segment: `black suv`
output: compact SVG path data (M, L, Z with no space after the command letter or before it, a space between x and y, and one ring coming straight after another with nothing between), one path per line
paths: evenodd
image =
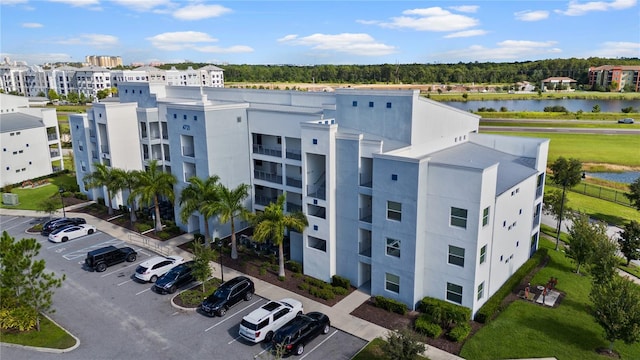
M98 272L102 272L106 270L108 266L114 265L125 261L132 262L137 259L137 252L130 247L117 248L114 246L109 246L93 250L87 253L87 257L85 260L85 265L90 269Z
M192 273L194 261L188 261L173 268L157 279L152 289L159 294L171 293L175 293L178 287L190 283L195 279Z
M220 285L217 290L204 300L201 304L199 308L205 315L212 317L216 315L220 316L224 316L229 308L237 303L241 300L250 301L255 291L254 284L250 279L244 276L238 276Z
M282 327L272 337L273 349L281 348L285 355L293 353L297 355L303 354L304 350L304 346L320 334L327 334L330 329L330 321L328 316L319 312L310 312L304 315L298 315Z
M61 218L53 219L45 223L42 228L41 235L48 236L52 232L57 229L70 225L76 225L85 224L86 220L82 218L69 218L63 217L65 218Z

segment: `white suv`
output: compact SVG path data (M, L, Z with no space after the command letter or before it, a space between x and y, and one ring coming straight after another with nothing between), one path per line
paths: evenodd
M271 341L274 332L298 315L303 313L303 307L301 302L297 300L288 298L277 301L270 301L263 306L255 310L243 318L239 330L239 335L248 340L255 343L263 341Z

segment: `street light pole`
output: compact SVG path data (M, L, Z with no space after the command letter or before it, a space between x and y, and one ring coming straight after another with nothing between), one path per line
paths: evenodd
M64 201L63 195L64 189L64 188L59 188L59 192L61 200L62 205L63 217L67 217L66 216Z
M222 239L218 239L219 243L219 258L221 274L221 281L224 282L224 273L222 259L223 254L222 251L222 246L223 242Z

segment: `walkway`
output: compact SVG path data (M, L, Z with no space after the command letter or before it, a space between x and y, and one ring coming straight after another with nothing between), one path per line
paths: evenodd
M256 278L249 277L254 281L257 295L269 299L278 299L288 297L294 297L301 300L306 312L317 311L327 314L331 320L332 326L367 341L380 337L385 337L389 329L387 329L354 316L350 314L353 310L369 299L370 295L361 291L357 290L332 307L328 306L305 297L301 297L292 292ZM192 259L192 254L177 247L192 240L193 234L184 234L163 242L139 234L109 222L84 213L77 213L72 211L92 202L65 207L68 217L81 217L86 219L88 223L95 225L97 229L111 236L162 254L176 254L188 259ZM424 355L432 360L461 360L462 358L428 345ZM42 212L27 210L0 209L0 215L40 217L44 217ZM228 267L224 267L224 277L228 279L242 274L237 271ZM219 267L215 265L213 274L216 278L221 276ZM62 216L62 212L58 211L54 216L58 217Z

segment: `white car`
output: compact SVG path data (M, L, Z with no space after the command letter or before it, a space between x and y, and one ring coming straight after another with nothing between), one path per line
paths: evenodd
M135 275L136 278L145 282L150 282L155 283L157 279L166 273L174 267L185 262L183 258L179 256L170 256L166 257L162 256L157 256L142 263L136 268Z
M57 229L50 233L48 237L49 241L56 242L56 243L63 242L87 235L92 234L96 231L96 227L92 225L88 224L81 224L79 225L70 225Z
M277 301L270 301L263 306L255 310L243 318L240 325L239 334L245 339L255 343L263 341L270 342L274 333L281 327L298 315L303 313L303 307L301 302L297 300L288 298Z

